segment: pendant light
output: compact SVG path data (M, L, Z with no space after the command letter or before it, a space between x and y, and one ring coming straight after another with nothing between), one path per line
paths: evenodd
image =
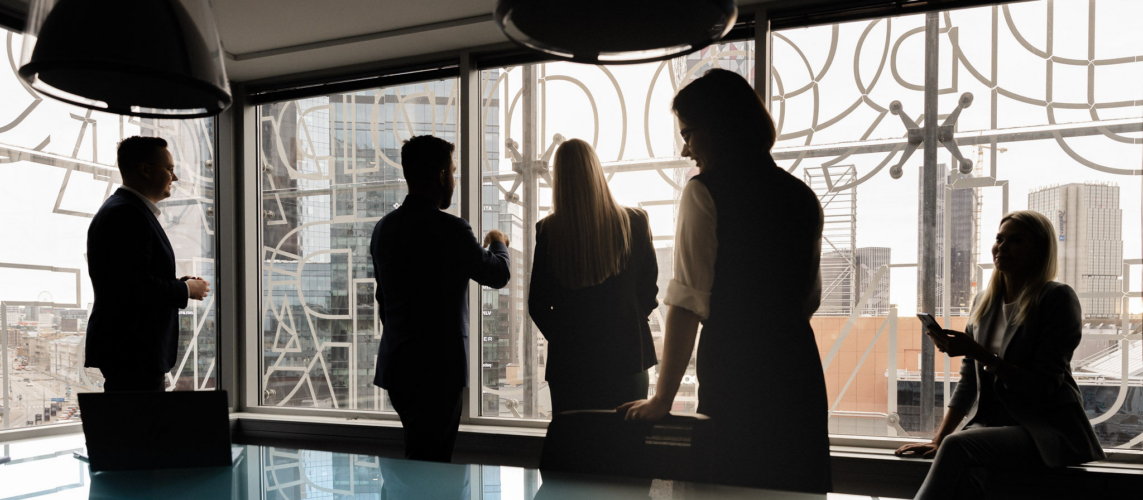
M209 0L33 0L21 52L19 76L40 93L74 105L117 114L156 118L192 118L216 115L230 105L232 98L223 63L223 55Z
M499 0L494 18L497 24L507 37L517 43L556 59L595 64L630 64L668 59L698 50L720 39L730 31L736 21L737 11L734 0Z

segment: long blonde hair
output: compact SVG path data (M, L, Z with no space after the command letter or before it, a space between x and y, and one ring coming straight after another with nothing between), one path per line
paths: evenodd
M1001 225L1010 220L1017 222L1030 232L1033 239L1031 243L1033 247L1042 250L1035 258L1039 266L1032 274L1017 299L1017 307L1016 320L1017 324L1023 324L1032 313L1043 287L1056 277L1058 269L1056 232L1051 222L1046 216L1031 210L1009 212L1001 221ZM1007 283L1002 273L994 269L987 288L979 299L971 318L974 325L979 325L984 315L999 304L1003 304L1003 299L1007 292Z
M631 253L630 222L627 210L614 201L600 162L590 145L580 139L572 139L563 143L555 153L552 184L552 214L543 220L549 241L548 251L554 276L562 285L574 289L597 285L623 270Z

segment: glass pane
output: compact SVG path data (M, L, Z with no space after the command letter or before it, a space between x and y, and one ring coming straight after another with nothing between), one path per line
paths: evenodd
M542 178L531 188L519 178L514 163L526 158L548 160L560 138L581 138L594 146L609 177L610 190L621 205L644 208L649 214L659 268L658 282L660 307L649 318L657 353L661 357L665 307L661 303L672 275L675 220L681 187L693 172L693 162L679 157L682 144L669 106L676 90L714 66L738 72L754 83L754 45L752 41L735 41L712 46L694 54L662 62L622 66L597 66L558 62L486 70L480 75L485 139L482 170L482 231L498 229L509 235L513 274L514 278L504 290L485 289L482 294L482 416L548 419L551 414L551 401L544 375L547 343L528 315L525 289L529 281L534 223L549 213L552 191ZM674 412L694 413L697 403L693 359L674 402ZM535 119L525 118L527 102L537 110ZM525 145L525 134L535 134L535 145ZM658 373L651 368L651 395ZM536 80L534 88L525 88L524 81Z
M400 162L402 142L413 136L431 134L456 144L456 80L450 79L259 105L259 153L262 202L262 343L261 365L263 405L385 411L393 411L383 390L372 385L381 330L375 303L375 284L369 244L375 223L402 203L406 192ZM459 204L454 202L449 212L458 215Z
M1060 280L1079 292L1084 316L1083 339L1071 362L1089 415L1104 446L1139 445L1143 430L1135 423L1143 412L1138 320L1143 304L1126 293L1139 289L1140 237L1140 166L1143 162L1143 89L1137 84L1143 75L1143 35L1128 20L1143 14L1143 4L1101 0L1093 2L1036 1L939 13L939 47L925 46L925 14L781 31L773 33L773 109L781 136L774 154L780 165L801 177L818 192L827 216L822 262L824 301L813 322L825 368L833 434L928 436L920 424L920 352L922 335L918 319L919 284L922 147L904 161L901 179L892 179L890 168L902 161L907 125L888 110L898 100L906 114L923 127L925 54L938 50L938 108L942 124L952 124L960 153L968 160L970 173L958 172L959 160L944 146L938 152L936 316L952 328L964 330L974 298L987 287L992 274L991 243L1002 216L1006 211L1031 209L1049 216L1059 236ZM959 359L936 354L935 416L939 419L958 380ZM954 121L949 118L966 92L973 98Z
M14 71L5 69L0 78L0 190L0 232L17 238L20 243L0 245L0 293L7 330L7 368L2 381L8 388L3 429L77 420L75 394L101 391L103 379L99 369L84 369L86 323L94 300L85 257L88 224L105 200L120 186L121 178L116 165L116 143L134 134L166 138L179 179L170 198L158 204L163 214L159 217L176 255L176 275L201 276L215 285L215 190L214 175L215 119L185 120L138 119L91 111L44 98L23 85ZM175 366L166 378L168 390L210 390L216 386L216 295L212 292L205 301L192 301L179 314L180 333ZM5 38L8 62L20 51L21 35L0 30Z

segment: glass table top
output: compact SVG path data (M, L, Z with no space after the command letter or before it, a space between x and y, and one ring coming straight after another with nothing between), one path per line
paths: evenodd
M234 445L239 459L230 467L127 472L90 472L86 463L75 458L72 453L85 450L83 434L0 443L0 457L11 457L9 462L0 466L0 500L47 499L190 499L275 500L352 499L529 500L598 499L711 500L718 499L867 499L871 497L834 494L817 495L668 481L570 475L513 467L471 464L443 464L392 459L366 455L251 445Z

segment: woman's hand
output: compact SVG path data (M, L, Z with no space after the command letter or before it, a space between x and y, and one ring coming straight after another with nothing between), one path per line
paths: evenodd
M903 457L909 457L932 458L936 453L939 447L939 442L930 442L928 443L917 443L904 445L895 451L895 455Z
M986 359L989 354L985 348L978 343L970 336L963 332L952 330L942 330L939 332L934 332L926 329L925 331L933 341L938 350L952 357L965 356L975 360Z
M615 409L620 412L625 412L624 420L658 420L666 416L669 412L671 404L662 401L656 397L648 399L629 402L619 406Z

